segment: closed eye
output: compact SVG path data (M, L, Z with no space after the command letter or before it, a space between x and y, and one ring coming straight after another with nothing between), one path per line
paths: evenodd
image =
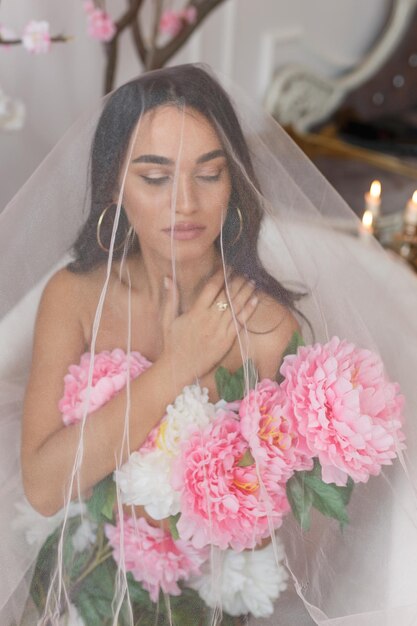
M214 175L199 175L197 178L204 181L210 182L214 182L219 180L220 178L221 172L218 173Z
M141 175L141 177L147 184L152 185L162 185L168 181L169 180L169 176L152 177L143 175Z

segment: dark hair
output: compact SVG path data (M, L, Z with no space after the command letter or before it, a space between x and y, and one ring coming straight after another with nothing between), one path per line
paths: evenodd
M150 72L122 86L111 95L100 117L93 141L91 157L91 208L89 216L74 245L75 260L67 266L73 272L82 273L93 269L106 261L107 255L98 244L96 234L98 220L104 208L111 203L132 133L138 120L143 113L162 105L172 104L181 107L187 106L196 110L206 117L218 131L227 156L232 186L229 206L222 232L223 247L226 265L237 273L255 281L257 287L288 308L295 310L294 304L302 295L286 289L263 268L257 252L257 244L263 211L260 202L260 186L254 171L248 147L239 122L228 95L216 80L202 68L194 65L183 65ZM120 258L124 252L119 246L125 237L128 227L127 215L122 211L116 235L114 258ZM111 220L104 220L101 229L102 241L109 242L112 228ZM231 155L229 145L237 157L239 166ZM137 237L132 249L139 250ZM241 228L237 206L243 218ZM240 173L242 165L246 175Z

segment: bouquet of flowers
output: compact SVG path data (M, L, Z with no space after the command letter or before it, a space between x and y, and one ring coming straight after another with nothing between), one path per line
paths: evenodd
M220 402L210 403L207 390L194 385L184 388L140 450L133 452L123 466L98 484L84 510L76 510L67 523L63 556L70 601L67 624L108 624L118 567L127 573L126 582L135 622L139 624L176 623L199 626L212 609L223 609L223 625L235 624L234 616L250 613L259 618L273 613L273 603L287 584L287 574L283 564L284 550L275 533L291 511L304 530L309 528L312 507L343 525L349 522L347 508L354 483L366 482L392 461L405 445L401 429L403 401L398 384L388 381L380 356L333 336L327 344L304 345L299 333L295 333L282 361L279 381L259 380L250 361L234 374L221 367L215 373ZM89 397L90 412L100 407L127 383L128 378L135 378L151 364L139 354L116 350L96 355ZM80 365L72 366L65 380L65 393L60 406L66 425L81 419L87 391L90 355L83 355ZM40 553L32 585L32 595L41 610L61 532L60 525L45 541ZM122 603L118 623L129 624L129 610ZM141 505L151 520L135 516L133 505ZM116 507L116 494L125 507ZM165 596L170 602L159 602Z

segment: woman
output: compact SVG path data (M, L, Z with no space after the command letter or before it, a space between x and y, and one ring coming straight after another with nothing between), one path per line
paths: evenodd
M338 197L275 126L241 114L240 124L225 92L206 70L188 65L151 73L120 88L108 99L95 129L91 160L90 213L77 238L71 263L52 277L44 290L37 318L32 365L25 400L22 439L22 473L26 497L43 516L54 516L63 506L69 519L69 500L89 500L93 488L116 469L121 471L131 452L149 443L167 408L184 389L196 382L208 389L212 404L219 399L216 371L221 365L233 373L244 365L244 386L249 387L249 359L261 379L275 379L285 350L296 329L309 336L309 322L317 339L326 340L334 333L379 350L405 388L415 356L404 347L398 357L395 341L416 324L403 308L384 314L374 315L374 303L383 299L387 274L395 278L394 296L415 302L416 294L411 276L391 265L377 249L366 250L349 236L328 234L327 206L356 226ZM408 505L413 501L408 489L414 480L412 464L408 482L401 467L387 476L400 491L387 494L379 482L364 486L350 508L351 526L342 538L337 527L321 519L305 538L289 521L284 529L287 557L298 591L315 623L355 623L372 624L382 616L407 614L412 596L397 589L385 572L374 572L380 549L391 536L389 525L375 523L384 513L396 529L405 529L409 548L416 537L407 525ZM102 355L120 348L127 357L127 371L137 364L139 375L95 405L95 364ZM90 354L81 417L62 422L64 377L86 351ZM65 555L47 595L44 623L59 623L61 609L67 607L71 617L73 589L65 599ZM70 208L89 186L69 184L60 191L61 205L52 194L51 209L41 208L52 222L57 205L70 225L57 233L61 255L65 238L77 223ZM4 290L12 302L49 266L40 253L21 273L18 283ZM298 603L284 596L282 607L278 603L274 623L312 623ZM408 567L410 584L416 577L402 546L394 548L388 564ZM168 523L152 517L144 504L128 511L151 526L167 528ZM66 153L58 170L47 172L50 181L72 180ZM363 267L376 259L382 275L363 276ZM127 578L117 580L116 606L126 595ZM272 275L312 292L300 299L300 287L286 288ZM409 451L414 451L415 426L407 426ZM16 582L34 556L17 564ZM371 570L376 574L372 594L365 583ZM223 571L211 554L212 578ZM213 604L215 621L223 597L220 591ZM82 151L74 141L79 168L83 169ZM66 546L62 536L57 538L58 552ZM393 506L399 492L405 506ZM10 210L2 220L6 233ZM370 552L364 559L363 541ZM302 309L297 321L295 303ZM62 592L55 603L54 590ZM124 519L120 504L117 517ZM340 286L341 267L345 283Z
M92 152L92 212L77 242L75 262L52 278L45 291L39 311L32 368L25 405L22 452L23 477L27 497L43 515L52 515L64 505L63 485L68 483L79 438L79 427L64 428L57 407L67 366L78 362L82 353L90 350L93 342L96 353L120 347L138 351L152 362L154 366L131 385L132 402L141 411L129 421L129 449L137 450L182 388L197 379L210 390L210 398L217 400L213 371L221 364L234 372L242 363L242 353L253 359L261 377L275 378L282 354L298 324L285 305L291 305L294 298L262 269L255 249L261 213L255 191L245 189L246 178L233 171L233 160L216 130L217 124L242 161L251 162L237 121L222 89L199 68L175 69L127 84L111 97L99 123ZM122 447L125 398L122 392L91 418L91 430L84 433L85 454L90 468L82 477L82 492L112 472ZM104 220L97 229L100 218L115 210L120 195L124 217L135 237L125 261L114 260L97 336L91 335L99 295L105 281L107 252L103 250ZM122 138L111 134L117 124L126 126ZM53 470L54 484L45 484L42 477ZM249 328L264 334L241 334L250 319ZM126 107L125 119L120 119L120 102ZM266 284L270 293L255 293Z

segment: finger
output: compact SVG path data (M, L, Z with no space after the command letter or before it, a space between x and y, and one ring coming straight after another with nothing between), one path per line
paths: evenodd
M234 319L232 320L231 325L235 325L235 318L242 328L243 328L255 312L259 303L259 299L256 294L252 294L249 298L245 303L239 313L235 315Z
M171 325L174 319L178 316L179 310L179 303L178 290L176 285L172 278L168 277L164 277L164 282L165 296L163 300L162 309L162 325L164 330L167 330Z
M230 306L230 302L226 293L223 289L217 295L215 301L210 305L210 310L217 314L221 314L221 318L223 323L227 317L227 322L229 321L232 314L232 307Z
M220 293L223 289L225 280L223 267L215 272L211 278L209 279L199 295L196 301L195 305L197 308L204 309L211 307L218 298Z
M256 295L256 286L254 282L245 280L241 284L240 288L233 296L231 303L234 315L238 316L243 308L247 303L250 299Z
M243 276L239 275L235 275L227 280L226 278L225 284L225 288L224 288L229 300L233 300L236 295L241 289L245 285L246 280Z

